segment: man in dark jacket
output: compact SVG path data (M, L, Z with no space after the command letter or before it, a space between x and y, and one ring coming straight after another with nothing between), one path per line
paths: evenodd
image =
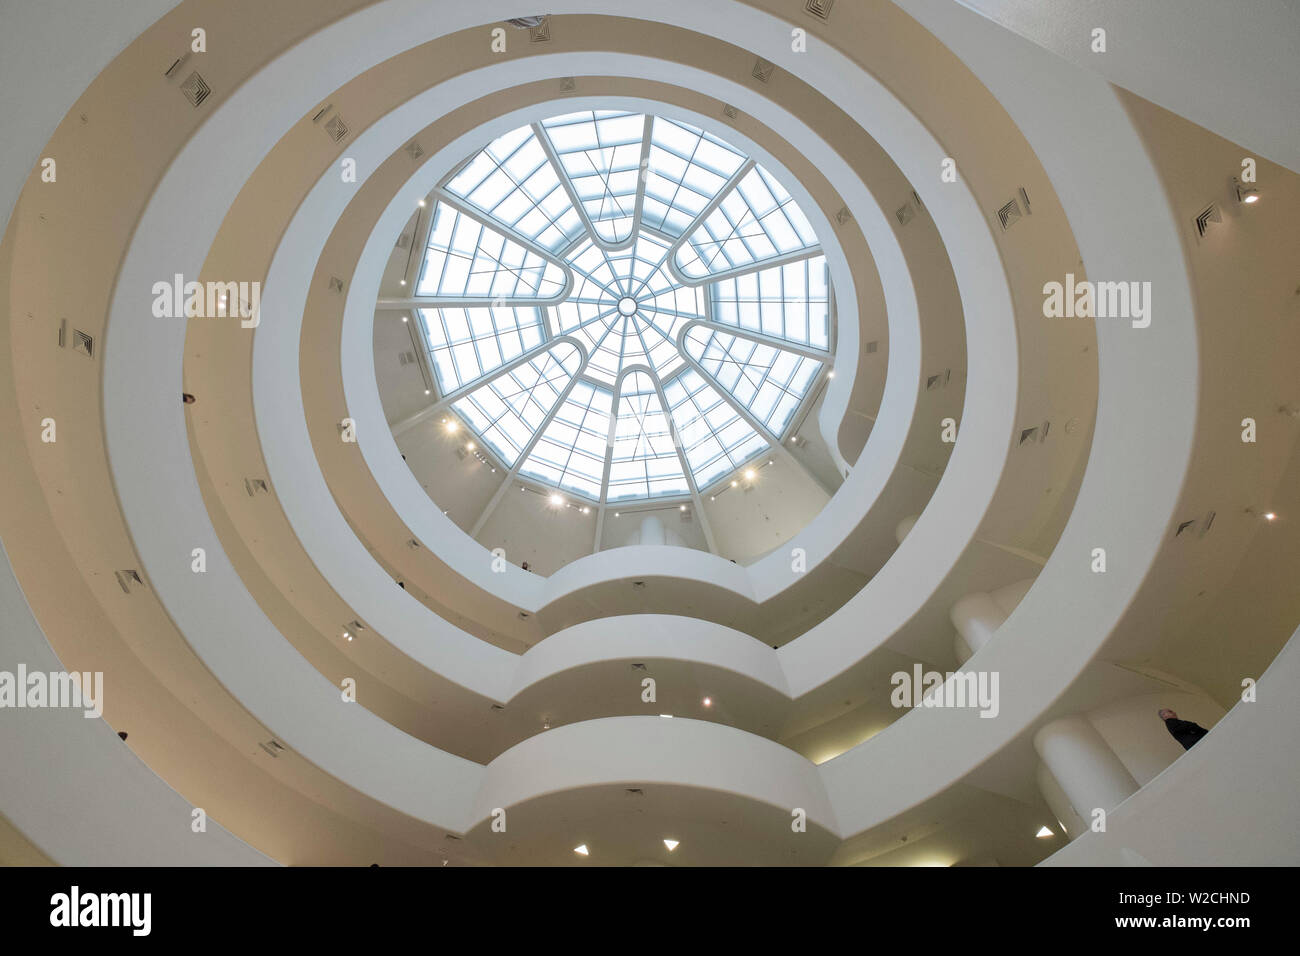
M1167 728L1172 736L1184 747L1187 751L1208 733L1206 729L1191 721L1179 719L1175 711L1168 709L1161 709L1158 713L1160 718L1164 720Z

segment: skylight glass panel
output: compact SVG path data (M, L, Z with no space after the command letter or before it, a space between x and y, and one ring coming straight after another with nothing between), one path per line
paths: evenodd
M519 475L589 500L622 501L684 494L723 479L779 442L825 363L832 337L828 271L808 219L768 171L716 136L675 120L622 111L586 109L511 130L471 157L440 187L416 292L437 387L482 443Z
M745 156L716 138L694 127L661 117L654 117L652 127L642 212L642 223L675 238L685 231L743 165Z
M617 501L632 498L647 498L689 493L689 487L674 445L669 423L652 380L644 372L631 372L623 379L618 401L614 440L611 455L607 501Z
M693 369L689 368L664 386L664 393L683 449L697 487L703 489L721 477L735 470L749 460L770 448L770 442L754 430L708 381Z
M686 332L685 345L687 351L709 375L772 434L780 437L822 366L819 361L769 345L698 325Z
M825 256L817 256L717 281L711 285L713 321L824 350L829 349L829 293Z
M635 214L640 177L640 164L646 121L643 114L607 111L586 111L546 120L543 125L547 135L594 231L601 240L613 244L622 243L630 238L635 228Z
M472 298L493 299L552 299L563 291L565 282L564 272L558 265L441 200L434 208L432 227L416 295L460 299Z
M512 467L543 423L581 365L580 351L572 344L562 342L505 373L488 381L451 406L500 458L508 467Z
M561 405L521 469L521 474L599 502L608 445L613 397L610 390L579 380Z
M531 126L524 126L499 137L481 151L447 182L445 188L508 229L554 253L566 246L583 231L583 222Z
M676 261L683 274L691 278L705 278L761 264L769 260L815 248L816 238L812 227L793 199L765 169L755 164L740 180L721 202L688 237L687 241L678 249Z
M471 383L544 343L544 334L540 310L535 307L484 307L420 309L431 361L440 392L443 396Z

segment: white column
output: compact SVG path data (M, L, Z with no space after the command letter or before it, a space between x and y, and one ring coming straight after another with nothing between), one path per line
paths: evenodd
M1034 736L1034 747L1078 816L1085 822L1091 821L1096 807L1109 812L1138 789L1138 784L1100 734L1085 717L1075 715L1058 719L1044 726Z
M963 663L984 646L1015 609L1036 579L1030 577L990 592L976 592L965 596L957 601L950 610L950 617L958 635L954 643L954 649L959 663Z
M1088 824L1079 815L1069 801L1060 785L1045 764L1040 761L1037 767L1036 776L1039 789L1049 807L1068 840L1074 840L1088 829Z
M988 592L976 592L960 598L950 609L950 617L958 635L953 647L961 664L989 641L1008 615Z
M911 530L920 516L919 514L905 517L900 521L896 527L895 532L896 541L901 544L903 540Z
M640 529L639 544L644 545L666 545L666 536L664 527L658 517L651 515L647 515L642 520Z

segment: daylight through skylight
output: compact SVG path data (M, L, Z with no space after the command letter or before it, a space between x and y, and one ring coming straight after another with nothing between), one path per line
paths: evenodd
M825 258L808 218L773 173L712 133L660 116L597 109L558 116L505 133L469 158L433 192L420 220L426 237L412 314L425 333L438 406L458 416L510 473L597 503L696 495L780 444L831 361L832 305Z

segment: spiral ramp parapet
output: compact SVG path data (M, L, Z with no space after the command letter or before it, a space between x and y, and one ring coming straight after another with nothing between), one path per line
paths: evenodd
M0 41L7 133L0 147L1 433L0 862L87 865L950 865L1296 863L1297 705L1283 687L1300 668L1300 377L1300 147L1268 113L1300 100L1295 22L1274 9L1265 31L1211 17L1162 34L1159 7L1064 2L1033 18L1011 2L767 0L558 1L546 17L518 18L517 3L410 0L141 0L122 11L87 2L6 7ZM1156 713L1167 707L1211 732L1186 756ZM1202 30L1230 54L1260 44L1233 66L1187 59ZM1247 792L1197 785L1205 778L1261 781ZM1171 819L1204 837L1180 842Z

